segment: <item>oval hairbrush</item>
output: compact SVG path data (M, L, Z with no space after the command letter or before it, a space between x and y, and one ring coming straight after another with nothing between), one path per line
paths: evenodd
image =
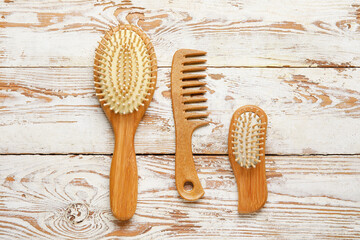
M157 68L155 52L149 38L137 27L130 25L119 25L106 33L99 43L95 53L94 66L94 82L97 96L106 115L112 126L115 137L115 144L110 173L110 203L112 211L115 217L121 220L127 220L131 218L135 212L137 203L138 177L135 152L134 147L134 138L137 127L151 101L154 92L157 76Z
M229 159L237 182L238 192L238 213L250 213L259 210L265 203L267 199L267 187L265 167L265 144L267 125L267 116L263 110L256 106L249 105L238 108L234 113L230 124L228 142L228 147Z

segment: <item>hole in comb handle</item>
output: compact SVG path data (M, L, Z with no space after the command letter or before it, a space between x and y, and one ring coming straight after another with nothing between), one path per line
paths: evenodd
M190 181L188 181L184 183L184 190L188 192L191 192L193 190L194 186L194 184Z

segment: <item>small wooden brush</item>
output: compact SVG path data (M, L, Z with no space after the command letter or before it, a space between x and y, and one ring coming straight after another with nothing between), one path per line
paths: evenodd
M171 72L171 92L173 112L175 124L176 140L175 178L177 190L182 198L192 201L199 199L204 195L204 191L199 180L195 167L193 158L191 141L193 132L196 128L209 124L201 118L208 117L208 113L203 111L207 109L207 106L197 104L208 100L202 96L207 91L199 88L207 83L198 80L205 78L206 74L195 74L194 72L206 70L206 66L198 65L206 62L206 60L192 57L204 56L206 52L188 49L181 49L174 54ZM190 189L185 189L189 186Z
M239 108L234 113L230 124L228 142L228 147L229 159L237 182L239 199L238 208L238 213L250 213L259 210L265 203L267 199L267 186L265 170L265 144L267 125L267 116L263 110L256 106L248 105Z
M134 147L134 138L137 127L151 101L155 88L157 76L157 63L154 49L148 37L137 27L130 25L120 25L108 31L99 43L95 53L94 68L94 81L96 93L103 109L112 126L115 136L115 145L110 174L110 203L113 214L120 220L127 220L131 218L135 212L137 203L138 177L135 152Z

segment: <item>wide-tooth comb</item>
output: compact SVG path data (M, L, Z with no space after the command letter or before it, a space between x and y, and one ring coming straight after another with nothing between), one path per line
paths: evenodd
M206 117L210 114L204 111L208 107L202 104L208 100L203 95L207 90L201 89L206 83L200 80L205 78L207 74L199 74L197 72L206 70L206 66L200 65L207 61L201 58L196 58L206 54L206 52L197 50L186 49L182 49L175 52L172 63L171 76L171 91L173 112L175 124L176 140L176 155L175 174L176 186L180 196L187 200L193 201L199 199L204 195L204 191L199 180L195 167L192 152L192 146L191 142L193 131L197 128L209 123L201 119ZM187 190L188 184L192 189Z
M267 125L267 117L264 111L256 106L249 105L238 108L233 115L230 125L228 141L228 147L229 159L237 182L239 199L238 206L238 213L250 213L259 210L265 203L267 199L267 187L265 165L265 145Z

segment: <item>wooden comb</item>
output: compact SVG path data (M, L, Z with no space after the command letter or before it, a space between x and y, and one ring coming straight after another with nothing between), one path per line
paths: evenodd
M199 180L195 167L192 152L192 145L191 141L193 132L196 128L209 124L202 119L210 115L202 110L207 110L207 106L197 104L208 100L202 96L207 91L199 88L207 83L198 80L205 78L206 74L195 74L192 72L202 71L206 70L206 66L198 65L206 62L206 59L195 58L206 54L206 52L197 50L185 49L181 49L175 52L172 63L171 76L171 89L172 105L175 124L176 140L175 176L177 190L181 197L187 200L194 201L200 198L204 195L204 191ZM192 189L186 190L189 185Z
M265 165L265 144L267 125L267 117L264 111L256 106L249 105L238 108L234 113L230 124L228 142L228 148L229 158L237 183L239 200L238 205L238 213L250 213L259 210L265 203L267 199L267 187Z

